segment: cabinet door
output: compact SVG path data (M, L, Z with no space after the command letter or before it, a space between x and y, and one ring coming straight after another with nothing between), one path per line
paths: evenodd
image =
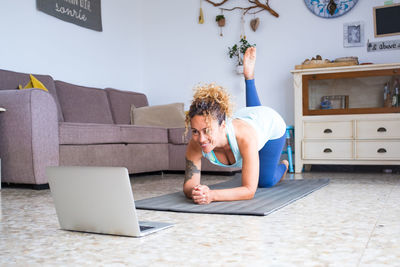
M391 159L394 160L400 160L400 141L396 141L390 140L392 141L356 141L356 159L364 159L385 160Z
M353 159L353 142L349 140L331 140L327 141L323 140L303 140L303 159L316 159L320 160L329 159Z
M382 120L380 121L356 121L356 139L383 139L400 138L400 120Z
M353 139L353 132L352 121L347 121L325 122L310 122L304 121L304 138L307 139Z

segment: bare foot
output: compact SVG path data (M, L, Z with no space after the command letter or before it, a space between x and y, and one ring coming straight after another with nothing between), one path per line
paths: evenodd
M256 48L254 47L248 47L243 57L243 71L245 79L248 80L254 79L255 66L256 58Z
M286 160L282 160L281 164L282 163L286 166L286 170L282 176L279 182L278 183L284 180L285 177L289 167L289 162Z

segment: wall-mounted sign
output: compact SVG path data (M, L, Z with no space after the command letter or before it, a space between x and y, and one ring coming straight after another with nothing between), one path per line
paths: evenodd
M368 41L367 46L367 50L368 52L381 51L393 50L400 49L400 40L393 40L389 41L371 42Z
M37 5L37 9L47 14L68 22L87 28L98 31L102 31L101 10L101 0L36 0Z
M379 37L396 35L400 35L400 22L399 18L400 12L400 4L393 4L391 5L387 5L378 7L374 7L373 11L374 21L374 27L375 37Z

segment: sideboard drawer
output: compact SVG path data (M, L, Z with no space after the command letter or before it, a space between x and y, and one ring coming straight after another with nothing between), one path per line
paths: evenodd
M303 159L353 159L353 142L348 140L323 141L305 140L303 142Z
M383 120L379 121L356 121L356 133L357 139L363 139L396 138L400 138L400 120Z
M356 159L380 159L385 160L389 159L400 160L400 141L389 141L356 141Z
M353 138L353 132L352 121L342 121L320 122L312 122L304 121L304 138L309 138L322 139L320 138L329 139L349 139Z

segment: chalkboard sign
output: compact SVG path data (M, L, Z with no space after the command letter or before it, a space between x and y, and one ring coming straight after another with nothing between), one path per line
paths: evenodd
M373 12L374 14L375 37L389 36L394 35L400 35L400 4L393 4L391 5L376 7L375 6Z
M62 20L84 27L90 29L98 31L102 31L101 10L101 0L36 0L38 10Z

